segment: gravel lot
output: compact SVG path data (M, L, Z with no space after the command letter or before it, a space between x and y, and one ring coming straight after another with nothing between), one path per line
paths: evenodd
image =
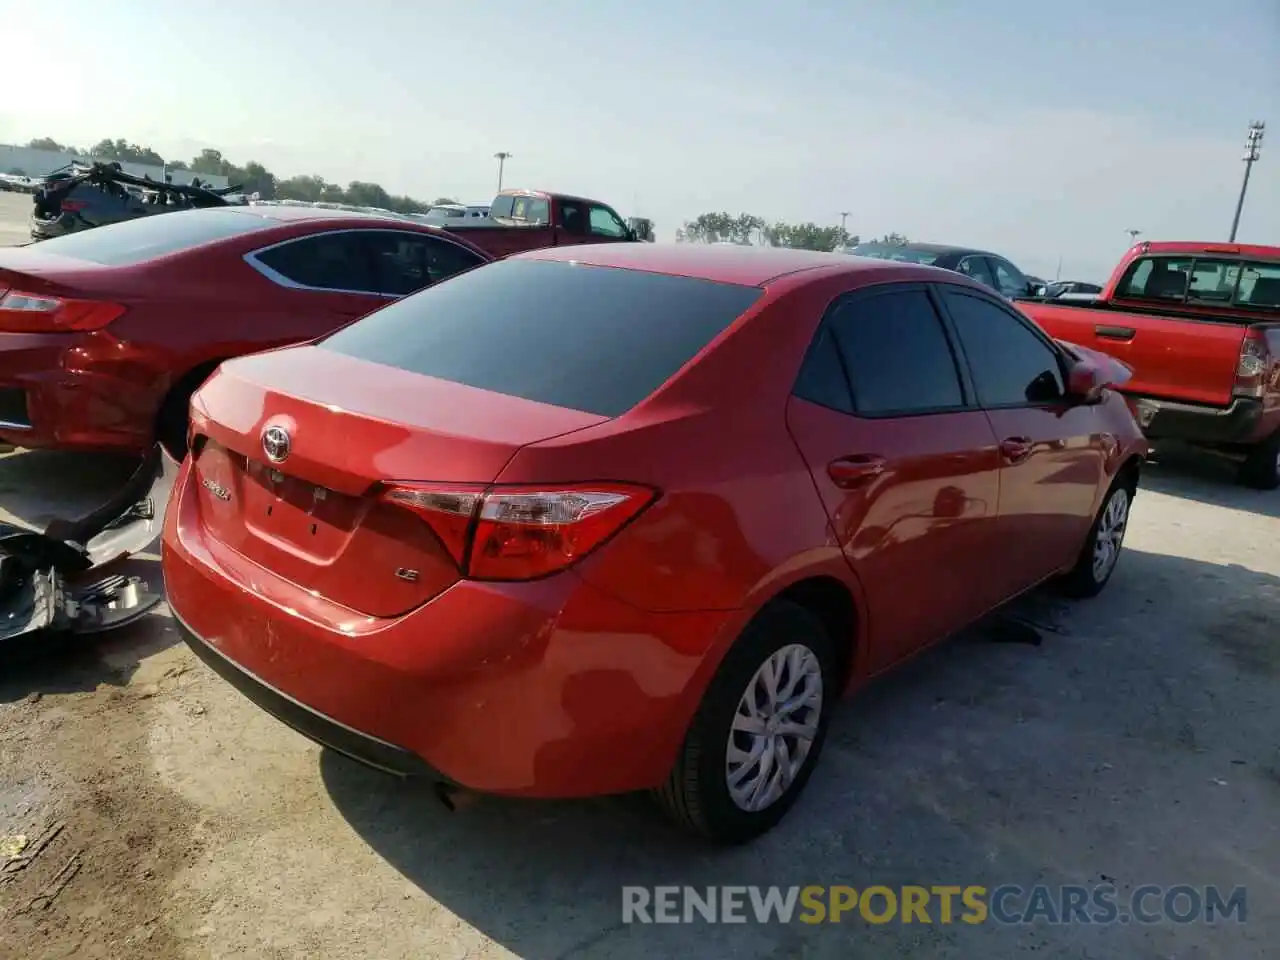
M1037 595L1020 602L1020 613L1044 626L1041 645L997 643L977 632L947 642L840 710L821 766L801 804L778 830L750 848L711 852L676 835L642 802L629 797L573 804L484 800L450 815L423 789L402 785L319 750L242 699L184 650L165 611L104 641L23 666L0 663L0 837L25 834L32 859L0 868L0 958L529 958L1004 958L1261 958L1280 932L1280 697L1280 495L1243 491L1218 464L1184 456L1151 466L1136 504L1125 556L1104 596L1076 605ZM621 923L622 884L1091 885L1113 880L1123 892L1143 884L1248 887L1248 923L1048 926L844 924L626 926ZM132 466L100 458L17 452L0 458L0 515L35 523L96 505ZM136 570L159 576L151 553L129 562Z

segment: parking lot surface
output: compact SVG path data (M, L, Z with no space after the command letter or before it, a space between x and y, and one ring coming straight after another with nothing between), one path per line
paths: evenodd
M1042 643L999 643L979 629L944 644L840 708L810 789L780 828L749 847L715 851L681 837L637 797L566 803L484 799L451 814L424 788L399 783L320 750L241 698L185 651L165 610L104 640L57 651L34 662L0 661L0 958L529 958L888 958L1224 958L1274 957L1280 882L1280 496L1237 489L1221 465L1182 455L1150 467L1135 505L1125 554L1107 591L1097 600L1072 604L1040 593L1018 603L1018 614L1039 626ZM1142 885L1247 888L1246 922L982 925L867 922L854 912L838 924L623 924L623 885L1057 886L1106 884L1126 895ZM0 518L35 524L97 506L133 465L99 457L19 452L0 457ZM159 578L155 553L129 560L132 570Z

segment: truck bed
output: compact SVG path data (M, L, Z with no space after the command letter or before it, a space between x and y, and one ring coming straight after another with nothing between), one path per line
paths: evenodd
M1133 371L1133 378L1124 386L1125 393L1181 402L1226 407L1231 403L1237 368L1246 331L1253 324L1248 320L1151 310L1120 309L1112 305L1054 301L1020 301L1018 307L1052 336L1104 352L1127 364Z

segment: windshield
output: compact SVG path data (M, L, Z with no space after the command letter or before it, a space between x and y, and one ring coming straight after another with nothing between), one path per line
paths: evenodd
M655 391L763 295L760 288L646 272L554 261L504 260L458 275L379 310L319 342L322 349L498 393L610 417L619 416Z
M278 226L279 221L243 212L217 208L163 213L97 227L44 240L39 243L40 251L114 267L132 265L214 241Z
M938 254L911 248L906 246L890 244L860 244L847 250L853 255L872 258L930 265L936 262Z

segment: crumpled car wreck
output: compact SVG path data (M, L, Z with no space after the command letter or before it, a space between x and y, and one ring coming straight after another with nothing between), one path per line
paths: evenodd
M145 549L159 534L168 497L178 471L178 464L157 444L115 498L78 520L54 520L41 532L0 522L0 646L43 630L90 635L131 623L152 610L164 598L159 583L153 586L141 577L103 571L104 566Z

